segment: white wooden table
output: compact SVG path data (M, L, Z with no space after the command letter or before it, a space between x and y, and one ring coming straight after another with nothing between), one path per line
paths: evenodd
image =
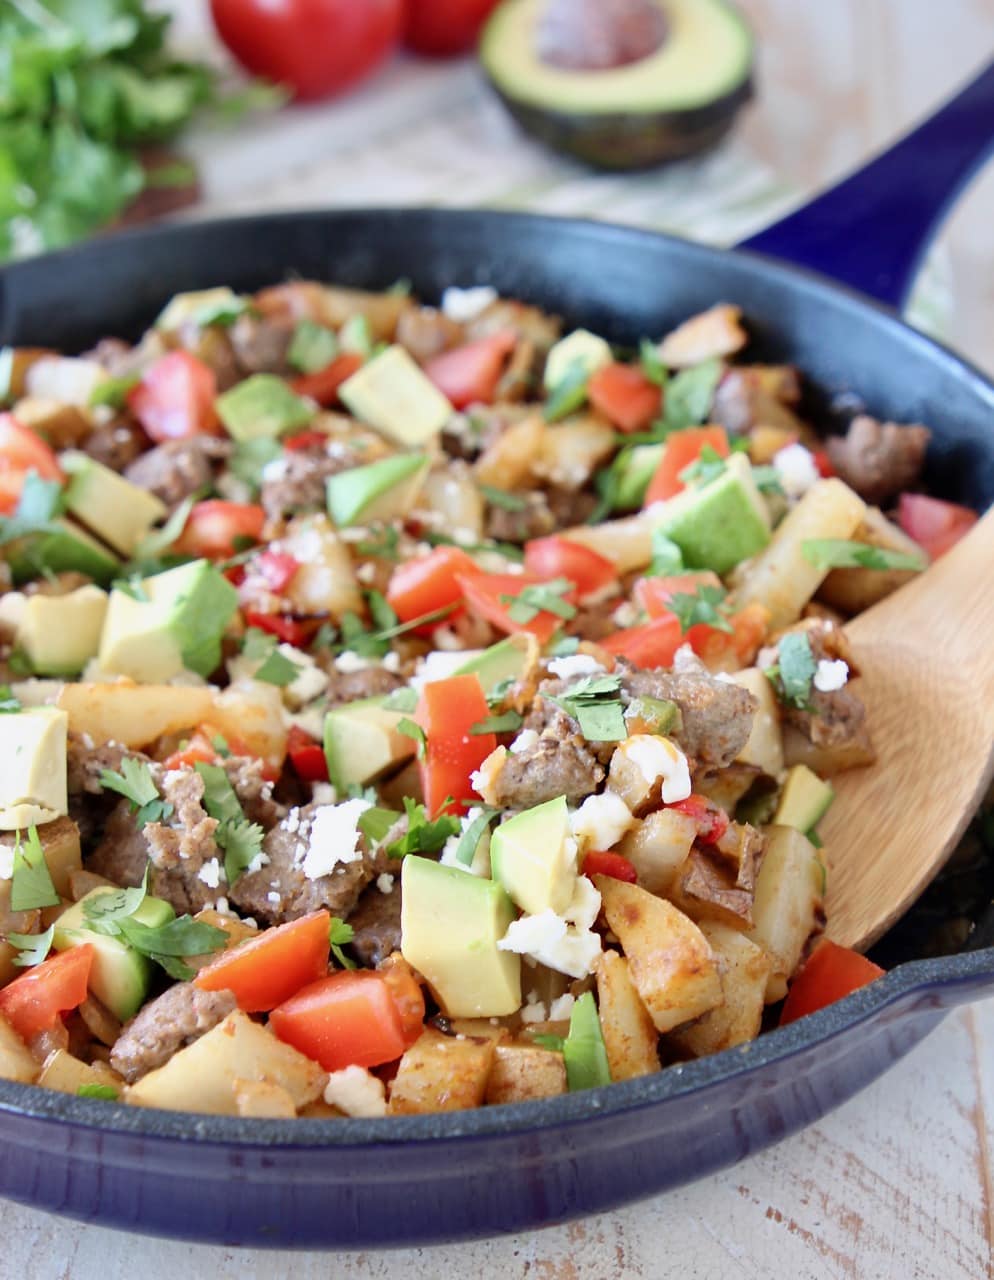
M877 1084L809 1130L714 1178L625 1210L544 1231L479 1243L395 1253L285 1256L155 1241L78 1225L0 1201L0 1280L133 1280L134 1274L270 1280L293 1273L297 1280L398 1280L442 1276L583 1280L678 1276L687 1280L977 1280L994 1275L994 999L958 1013ZM441 70L397 63L347 102L261 123L247 133L201 136L194 145L206 179L208 212L273 206L391 202L502 203L683 227L704 238L730 241L756 228L795 192L820 188L895 136L994 54L994 0L837 0L821 5L785 0L741 0L761 34L761 95L734 142L711 161L648 178L595 180L552 162L516 137L481 94L469 63ZM945 320L951 341L994 372L994 173L981 178L952 221L940 266L954 302ZM198 0L173 0L188 42L201 48L205 39Z

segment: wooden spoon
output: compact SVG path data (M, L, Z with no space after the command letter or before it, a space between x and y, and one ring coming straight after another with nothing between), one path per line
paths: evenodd
M863 949L876 940L909 906L945 863L979 806L994 770L994 507L972 531L924 573L845 626L861 676L857 689L867 706L867 720L878 756L876 764L832 778L838 796L820 827L829 859L827 902L828 935L842 945Z

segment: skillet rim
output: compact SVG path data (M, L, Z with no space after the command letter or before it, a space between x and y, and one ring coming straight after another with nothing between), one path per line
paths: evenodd
M936 993L949 990L951 1003L958 1003L956 988L994 986L994 945L980 949L902 963L867 987L789 1026L768 1031L747 1044L635 1079L551 1099L464 1111L404 1117L268 1120L131 1107L0 1080L0 1113L47 1124L67 1124L115 1137L160 1139L191 1144L284 1150L426 1144L491 1136L509 1136L567 1126L588 1119L635 1111L752 1076L807 1049L826 1044L860 1025L874 1023L889 1009L906 1016L920 1003L943 1006ZM291 226L367 217L402 222L421 217L457 225L476 223L572 231L639 244L664 242L685 255L712 263L730 256L745 261L794 292L842 300L850 311L867 312L961 379L994 410L994 383L976 366L939 341L908 324L892 308L818 272L754 250L709 246L664 232L598 220L519 211L418 206L372 206L355 208L305 209L223 216L136 228L0 268L0 343L11 341L4 302L8 287L33 272L72 267L77 260L138 251L148 241L195 239L207 229L265 232Z

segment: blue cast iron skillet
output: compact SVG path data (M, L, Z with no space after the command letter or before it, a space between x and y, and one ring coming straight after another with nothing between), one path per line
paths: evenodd
M0 1081L0 1195L88 1221L191 1240L256 1246L350 1248L439 1242L524 1229L610 1208L713 1172L785 1137L849 1098L935 1028L950 1007L994 990L994 945L948 957L904 963L867 989L751 1044L645 1078L542 1102L443 1115L378 1120L264 1121L139 1110ZM107 333L135 337L172 293L224 283L246 292L294 274L377 289L408 276L417 294L431 300L448 284L492 283L504 294L528 299L620 342L656 333L721 298L742 305L754 335L753 358L795 363L809 375L822 411L839 395L857 394L877 417L928 422L935 432L927 479L934 492L981 509L994 501L994 385L948 351L901 323L896 314L922 245L949 198L985 154L994 118L993 67L926 125L842 186L750 243L747 252L723 252L667 237L602 224L485 212L369 211L266 216L132 233L9 268L0 275L0 341L82 350ZM773 259L775 253L841 279L845 286Z

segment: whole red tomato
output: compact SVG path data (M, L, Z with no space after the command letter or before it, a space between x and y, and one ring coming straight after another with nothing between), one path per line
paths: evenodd
M340 92L368 74L396 44L402 31L404 0L211 0L212 15L219 35L238 61L251 72L291 88L298 99L317 99Z
M464 53L475 47L482 24L500 0L407 0L407 14L404 38L406 46L421 54L434 57L445 57Z

